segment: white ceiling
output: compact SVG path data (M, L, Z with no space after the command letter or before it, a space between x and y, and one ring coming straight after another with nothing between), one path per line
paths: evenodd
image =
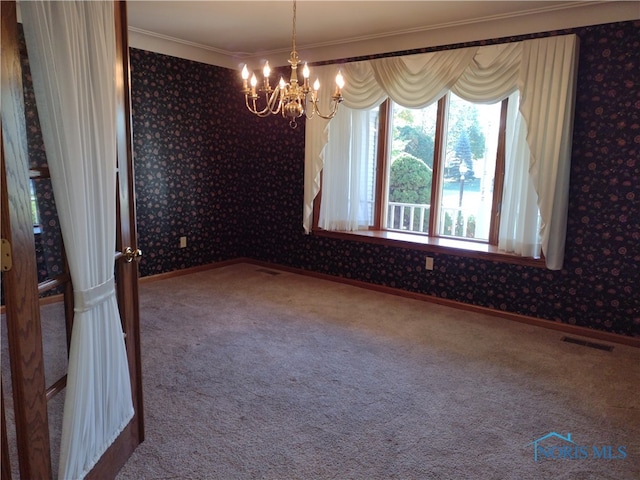
M381 48L405 47L398 39L422 37L420 46L437 43L437 39L426 40L429 34L437 33L443 44L452 42L442 32L456 30L469 34L482 25L489 28L500 23L509 35L509 24L523 34L521 25L535 17L546 18L547 24L562 16L579 22L586 8L597 18L614 4L627 4L625 11L640 10L638 2L548 1L393 1L375 0L369 1L297 0L297 47L303 60L314 61L366 54L360 47L366 44L376 44L375 50L368 53L382 53ZM128 4L129 27L132 46L141 41L143 47L151 42L162 43L172 42L184 48L197 49L212 56L213 62L234 68L240 63L255 61L273 56L281 57L274 65L285 63L291 49L293 2L289 0L267 1L154 1L130 0ZM474 39L497 38L499 32L490 31ZM318 54L322 50L332 53Z

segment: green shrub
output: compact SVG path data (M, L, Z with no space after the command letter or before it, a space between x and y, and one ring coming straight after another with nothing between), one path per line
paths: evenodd
M402 152L393 160L390 168L389 185L389 202L395 202L421 204L430 204L431 194L432 170L423 161L408 153Z

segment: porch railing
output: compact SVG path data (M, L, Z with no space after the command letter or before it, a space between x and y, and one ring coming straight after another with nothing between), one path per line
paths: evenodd
M429 221L430 205L395 202L388 202L387 219L386 229L419 233L428 233ZM439 222L439 231L442 235L471 238L475 236L475 228L469 223L473 221L473 215L460 207L442 207Z
M422 204L415 204L395 202L388 202L387 229L424 233L428 233L428 229L430 205Z

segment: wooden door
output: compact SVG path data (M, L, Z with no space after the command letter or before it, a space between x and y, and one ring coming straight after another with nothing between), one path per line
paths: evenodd
M45 176L46 172L29 170L22 93L22 86L15 2L2 1L2 66L2 237L10 247L12 265L3 275L3 281L10 357L17 450L21 478L52 478L49 430L47 415L47 400L64 388L66 377L49 386L45 385L42 330L40 320L39 293L53 286L64 286L65 305L70 321L72 309L72 290L69 275L63 274L39 287L36 271L35 250L29 186L30 176ZM113 478L144 437L140 352L137 264L120 253L115 254L116 289L126 343L135 414L132 420L90 472L86 478ZM121 253L128 248L136 253L136 234L130 111L126 2L116 1L116 32L119 55L116 67L118 95L117 116L118 126L118 195L117 248ZM11 473L6 467L6 442L2 442L3 474L3 480Z

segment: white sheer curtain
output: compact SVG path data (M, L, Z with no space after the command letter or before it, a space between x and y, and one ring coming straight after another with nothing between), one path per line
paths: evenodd
M392 57L343 65L346 83L343 93L346 106L356 109L369 109L388 97L400 105L410 108L424 107L436 101L449 90L466 100L479 103L492 103L502 100L519 89L521 97L520 111L526 124L530 158L523 157L519 160L527 164L537 196L542 222L540 234L548 269L562 269L566 231L566 218L574 92L577 55L577 39L574 34L491 46L459 49L402 57ZM311 168L314 161L327 165L341 160L337 156L323 155L321 145L317 145L315 154L306 158L306 167ZM318 191L306 190L304 202L311 205ZM332 121L329 126L330 137L333 129ZM314 128L311 121L307 129Z
M523 52L518 83L521 97L520 111L527 124L527 142L531 153L529 171L537 194L541 220L540 234L547 267L554 270L562 269L566 234L571 153L578 51L577 36L569 35L522 42Z
M130 420L134 414L126 351L114 287L114 267L116 206L115 31L113 2L29 2L21 2L21 10L40 118L54 192L74 288L75 312L69 359L61 444L59 479L77 479L85 476Z
M498 243L499 250L524 256L532 257L539 256L541 249L539 230L539 210L537 204L538 197L529 172L529 163L521 160L530 158L530 153L526 138L526 125L519 111L519 94L516 92L509 97L507 118L506 135L505 173Z
M328 121L315 116L312 120L307 120L305 128L305 156L306 162L304 176L304 192L315 192L313 195L314 198L320 190L320 173L323 167L323 157L322 153L328 141ZM325 94L319 96L319 105L323 113L329 112L330 103L330 95L326 95L335 81L336 69L334 65L329 66L319 66L313 67L312 72L314 78L319 80L321 87ZM303 207L303 226L306 233L310 232L313 219L313 201L309 202L305 201Z
M325 152L325 157L337 159L326 164L324 170L323 196L327 199L321 203L319 222L320 227L329 230L355 230L369 226L368 208L367 179L371 176L369 159L375 146L370 136L370 124L373 113L367 110L354 110L342 106L332 121L332 128L329 134L329 139Z

